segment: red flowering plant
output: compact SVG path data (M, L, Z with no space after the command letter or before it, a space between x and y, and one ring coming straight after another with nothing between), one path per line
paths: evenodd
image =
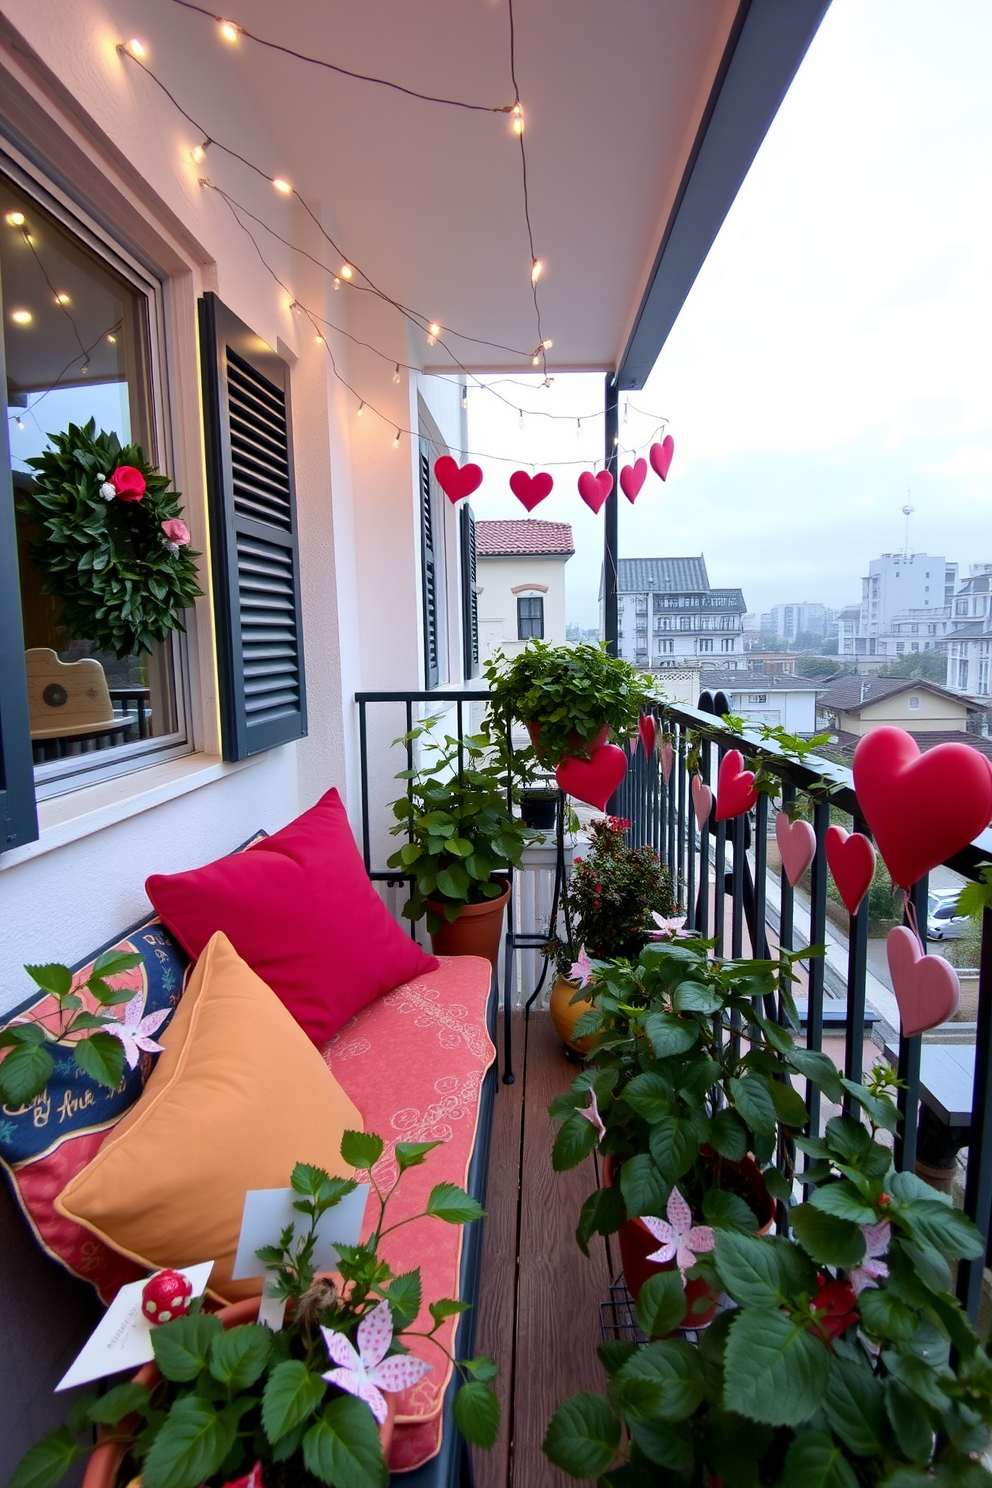
M608 816L590 824L591 849L586 859L575 858L565 898L571 937L554 936L547 948L560 973L568 977L584 951L585 957L605 962L620 958L633 962L659 929L657 917L670 916L677 907L670 873L650 846L628 847L625 838L631 822L623 818Z
M992 1362L953 1292L952 1267L963 1258L977 1260L985 1251L980 1233L949 1199L909 1172L894 1172L891 1148L877 1138L880 1126L892 1131L897 1115L880 1074L864 1087L863 1117L842 1114L828 1121L822 1136L796 1139L810 1161L802 1177L808 1197L790 1210L790 1235L757 1236L717 1227L712 1251L697 1256L695 1269L730 1300L696 1345L664 1335L678 1326L686 1304L675 1271L651 1279L638 1298L638 1320L650 1343L607 1342L599 1350L610 1379L607 1399L592 1392L567 1399L550 1423L543 1448L551 1461L574 1477L658 1488L687 1488L716 1482L724 1488L865 1488L990 1487L992 1476L983 1464L992 1425Z

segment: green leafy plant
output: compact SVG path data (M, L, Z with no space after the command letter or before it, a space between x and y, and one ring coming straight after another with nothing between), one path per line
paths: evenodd
M621 957L634 960L657 927L652 917L653 911L666 917L676 911L671 874L651 847L629 848L624 839L631 822L624 818L608 817L593 821L588 828L592 845L586 859L575 858L565 895L571 929L571 941L556 935L547 948L560 973L567 976L581 946L590 957L605 960Z
M339 1488L385 1488L388 1478L375 1418L368 1403L329 1381L329 1332L362 1342L361 1324L381 1304L388 1306L393 1330L386 1359L407 1353L404 1340L417 1337L431 1341L462 1378L453 1402L456 1424L468 1441L489 1448L499 1427L499 1405L491 1386L497 1366L486 1357L455 1361L436 1335L445 1321L469 1305L450 1297L430 1303L431 1328L413 1328L422 1306L419 1268L396 1276L378 1253L381 1240L402 1225L427 1216L458 1226L483 1217L481 1205L450 1182L433 1186L422 1212L387 1225L387 1208L405 1171L422 1164L437 1142L396 1144L397 1178L389 1189L380 1188L372 1171L385 1149L381 1138L372 1133L346 1132L340 1150L347 1163L367 1170L378 1212L374 1231L361 1245L340 1247L335 1277L314 1275L313 1260L318 1224L357 1184L308 1164L297 1164L290 1178L303 1228L289 1225L276 1243L257 1252L274 1281L274 1293L288 1301L286 1320L278 1332L253 1322L228 1329L196 1300L187 1315L156 1328L150 1336L162 1382L152 1386L131 1382L76 1403L65 1425L32 1448L16 1470L9 1488L53 1488L92 1446L93 1425L127 1448L126 1477L139 1470L143 1488L210 1488L242 1478L258 1463L265 1488L291 1488L313 1481Z
M537 727L535 749L539 763L552 768L567 756L585 755L604 726L615 736L626 738L636 728L639 715L659 699L656 685L650 677L637 673L630 663L608 654L604 646L586 643L555 647L534 639L510 661L498 652L485 664L484 674L492 695L485 728L488 736L507 736L514 720Z
M124 1048L119 1038L104 1031L110 1025L119 1026L119 1020L107 1012L90 1010L94 1005L101 1009L127 1004L135 997L134 989L114 988L108 980L143 963L140 953L109 951L98 958L86 979L76 976L68 967L56 963L24 968L38 987L53 999L47 1011L8 1022L0 1032L0 1063L0 1103L12 1107L23 1106L44 1090L54 1070L53 1048L69 1048L79 1069L102 1085L114 1090L123 1078ZM90 994L91 1007L86 1007L83 992Z
M61 600L61 620L72 636L92 641L98 649L111 651L119 658L150 651L175 629L184 629L180 613L203 593L196 583L199 553L190 548L178 494L170 489L169 478L157 472L138 445L122 446L115 433L97 432L92 418L83 428L70 424L65 432L48 435L53 447L25 461L35 471L31 487L20 495L20 508L37 533L30 550L42 576L42 589ZM109 478L120 468L137 473L143 482L139 493L137 483L118 498L104 496Z
M414 884L402 914L415 922L426 914L428 929L435 932L443 922L455 920L462 906L500 897L505 886L492 876L519 864L524 848L544 835L525 826L507 804L505 770L482 734L462 738L432 734L439 721L436 717L424 722L395 742L420 746L421 764L398 773L395 778L409 782L407 792L391 805L398 822L391 830L393 835L405 834L411 839L387 859L387 865L414 876Z
M989 1487L992 1477L982 1462L992 1423L992 1364L951 1290L953 1263L982 1256L985 1247L975 1227L941 1195L912 1174L892 1172L891 1150L876 1138L877 1122L890 1129L896 1115L882 1080L873 1081L870 1129L849 1114L831 1118L822 1137L796 1139L809 1156L809 1198L791 1211L792 1235L757 1237L718 1227L713 1250L692 1268L730 1299L696 1347L680 1339L660 1339L640 1348L625 1342L605 1342L599 1353L610 1377L606 1399L591 1392L566 1400L549 1425L543 1448L551 1461L572 1476L619 1487L696 1488L717 1483L723 1488L868 1488ZM681 1289L675 1272L643 1288L637 1309L643 1331L654 1332L664 1292Z

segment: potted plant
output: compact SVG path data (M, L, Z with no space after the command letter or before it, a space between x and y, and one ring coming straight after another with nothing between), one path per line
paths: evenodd
M485 665L484 674L492 696L485 726L488 736L508 737L514 719L527 726L539 763L551 769L569 755L587 755L611 733L625 739L636 729L639 716L656 698L654 683L623 659L609 655L605 646L586 643L556 647L534 639L510 661L498 652Z
M414 883L402 914L415 921L426 915L433 946L439 954L478 954L496 963L503 915L509 896L509 883L498 874L518 865L524 848L542 835L526 827L508 805L505 766L483 735L469 735L461 739L432 733L439 721L436 717L423 723L395 742L420 745L421 764L396 776L408 782L407 791L391 806L398 823L391 829L393 835L406 834L409 840L386 861L388 866L411 874Z
M561 1123L552 1154L556 1171L574 1167L598 1145L610 1166L609 1183L591 1194L581 1210L576 1236L584 1251L592 1234L618 1232L626 1284L635 1298L644 1280L687 1248L678 1244L667 1257L656 1254L694 1226L752 1234L771 1225L775 1200L789 1198L790 1184L774 1165L781 1131L800 1131L809 1118L806 1105L791 1083L794 1075L807 1076L838 1102L845 1096L870 1104L875 1098L861 1086L842 1080L828 1056L798 1047L788 1029L764 1016L760 999L779 991L790 1014L795 1015L790 988L793 962L810 952L781 952L779 961L713 959L711 942L675 939L675 927L660 931L666 938L642 950L635 964L617 960L587 966L586 979L595 989L595 1004L576 1023L577 1035L593 1035L592 1068L577 1076L570 1091L553 1101L550 1113ZM705 1286L693 1290L685 1326L699 1326L714 1297ZM712 1244L712 1233L700 1235L700 1254Z
M432 1366L406 1352L405 1338L429 1338L463 1377L453 1403L456 1425L473 1445L491 1446L498 1428L499 1404L489 1385L497 1370L489 1358L454 1361L435 1336L444 1319L465 1309L456 1299L440 1299L429 1306L434 1325L426 1332L413 1330L420 1305L420 1270L395 1276L378 1253L379 1241L398 1226L386 1224L388 1205L406 1169L422 1164L437 1142L396 1144L397 1178L390 1189L381 1190L372 1171L384 1151L382 1139L372 1133L346 1132L340 1148L346 1163L367 1170L378 1211L374 1232L361 1245L341 1247L335 1276L315 1275L313 1257L318 1223L357 1184L305 1163L297 1164L290 1179L305 1226L299 1237L291 1224L273 1245L257 1252L272 1279L274 1295L287 1300L286 1318L277 1332L252 1320L258 1301L238 1303L215 1316L193 1301L187 1313L152 1330L155 1361L134 1380L76 1403L66 1425L31 1448L14 1474L10 1488L54 1488L81 1457L92 1450L84 1488L111 1488L140 1474L141 1488L290 1488L305 1481L360 1488L384 1488L387 1478L381 1433L389 1414L384 1394L404 1390ZM458 1225L482 1217L481 1206L457 1186L445 1182L432 1188L422 1214ZM92 1426L101 1427L102 1437L93 1452Z
M526 826L546 834L554 829L560 792L556 785L549 784L544 786L536 784L519 790L519 799L521 811L521 819Z
M567 1046L580 1053L587 1052L591 1039L575 1040L573 1032L576 1021L590 1005L578 984L582 974L581 956L603 962L621 957L633 961L659 928L655 916L669 917L677 910L670 873L650 846L630 848L624 838L630 824L627 819L609 816L590 824L591 848L586 859L575 858L564 897L570 935L554 937L547 949L559 973L548 1006L557 1031Z
M868 1126L848 1114L829 1120L823 1137L800 1140L812 1162L802 1179L811 1185L810 1198L792 1210L792 1237L756 1237L718 1229L713 1250L698 1265L731 1300L695 1349L682 1340L663 1339L641 1348L620 1340L603 1344L599 1352L610 1376L607 1399L591 1392L566 1401L550 1424L543 1449L554 1464L576 1478L676 1488L741 1488L756 1484L795 1488L915 1488L934 1483L956 1488L990 1488L992 1476L983 1462L992 1423L992 1363L952 1291L952 1267L959 1258L980 1258L985 1246L975 1227L941 1195L910 1173L893 1173L890 1149L877 1139L877 1120L894 1125L895 1111L880 1075L869 1083ZM665 1331L683 1304L676 1272L642 1290L637 1316L645 1333Z

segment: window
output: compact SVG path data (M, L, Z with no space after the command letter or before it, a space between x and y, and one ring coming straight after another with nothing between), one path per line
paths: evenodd
M917 695L910 695L908 702L908 706L910 710L917 711L920 707L920 697Z
M49 435L93 419L97 428L140 446L148 460L169 475L171 462L154 370L159 346L160 286L134 263L26 180L0 176L0 255L7 389L7 422L14 497L30 490L33 476L27 460L50 447ZM184 641L179 629L148 651L119 658L66 621L59 597L45 592L44 557L33 550L40 536L18 509L15 519L19 614L12 613L5 635L22 633L34 788L38 798L60 794L96 779L118 775L188 750ZM17 585L11 574L2 583Z
M656 650L658 654L672 654L674 651L674 641L670 639L660 639L656 645Z
M544 597L517 597L517 608L518 640L544 639Z
M698 651L702 653L712 652L713 648L713 643L712 639L706 638L698 638Z
M748 695L748 704L766 704L768 700L768 694L753 693Z
M725 652L733 652L735 643L733 638L724 638L721 642L721 649Z

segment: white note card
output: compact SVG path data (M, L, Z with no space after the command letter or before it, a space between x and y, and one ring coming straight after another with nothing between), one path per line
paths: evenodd
M154 1359L151 1337L154 1326L141 1311L142 1292L147 1280L140 1280L123 1286L86 1344L55 1389L60 1391L126 1370L134 1370ZM186 1267L176 1268L191 1281L195 1298L203 1294L214 1262L209 1261Z
M241 1232L231 1277L237 1281L263 1275L263 1268L255 1252L260 1248L277 1244L282 1231L291 1223L295 1225L295 1240L299 1240L309 1224L308 1217L293 1208L293 1202L302 1198L292 1188L252 1190L246 1193ZM360 1184L322 1216L318 1224L313 1263L315 1271L333 1271L339 1258L335 1242L350 1246L358 1243L370 1185Z

